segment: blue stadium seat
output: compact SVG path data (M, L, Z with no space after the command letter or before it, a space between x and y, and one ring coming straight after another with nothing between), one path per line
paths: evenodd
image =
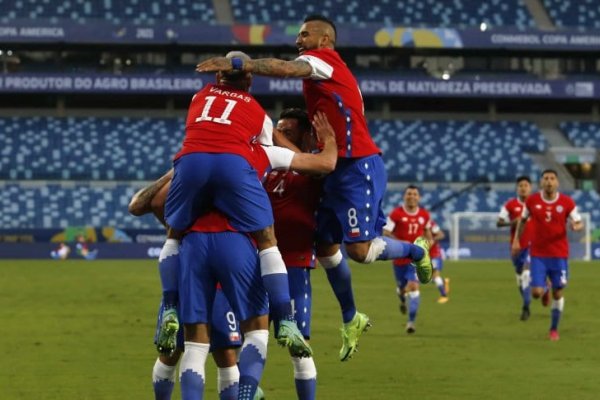
M371 120L369 127L374 139L382 150L390 180L401 181L464 182L485 178L493 182L512 182L517 175L537 176L541 171L525 152L538 153L545 151L547 143L543 135L533 123L523 122L425 121Z
M128 214L127 205L132 195L141 187L141 183L123 183L108 185L81 183L76 185L64 184L51 184L35 185L25 182L15 182L0 186L3 194L0 198L0 224L5 229L32 228L65 228L69 226L113 226L123 228L160 229L161 225L151 216L135 217ZM478 188L445 202L441 208L432 211L433 218L445 229L449 229L452 212L463 211L498 212L503 204L515 194L513 190L488 190ZM597 206L600 202L600 195L593 191L575 191L570 193L582 212L590 212L594 226L600 226L600 210ZM422 190L422 205L427 208L456 193L449 186L439 185L433 189ZM384 209L387 214L402 201L403 191L395 189L387 192L384 203Z
M165 173L171 166L171 158L180 148L184 132L184 120L176 118L62 118L40 117L25 118L0 118L0 141L6 145L0 150L0 179L99 180L153 180Z
M49 20L55 22L62 19L73 21L82 24L95 19L120 23L127 22L141 25L169 22L187 25L199 22L214 23L216 19L212 0L166 0L162 1L150 0L70 0L58 2L54 1L22 0L0 0L0 9L3 11L0 20L7 21L19 19L24 20Z
M583 147L600 148L600 123L576 122L562 122L559 126L568 139L577 147Z
M600 28L600 3L596 0L542 0L543 3L550 17L554 22L557 27L577 27Z
M306 15L317 13L330 17L335 23L357 24L364 23L377 23L392 26L420 26L437 27L478 26L483 22L491 26L503 26L534 27L534 22L521 0L494 0L483 2L452 0L424 0L412 2L402 2L391 0L362 1L358 0L307 0L300 2L292 0L285 0L276 4L266 0L231 0L234 19L238 22L245 22L255 24L267 24L281 22L301 22Z

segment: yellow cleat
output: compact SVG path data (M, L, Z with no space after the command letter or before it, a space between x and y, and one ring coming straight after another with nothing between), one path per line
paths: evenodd
M444 304L448 302L449 300L450 299L446 296L442 296L438 298L437 303L440 304Z

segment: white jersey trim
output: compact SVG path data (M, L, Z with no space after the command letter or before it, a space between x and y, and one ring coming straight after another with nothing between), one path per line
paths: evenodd
M273 123L271 119L267 114L265 117L260 135L258 137L258 142L263 145L268 146L273 146Z
M320 80L331 79L333 72L333 67L321 59L317 57L309 55L302 55L295 60L298 61L298 60L307 62L311 66L312 70L310 78L316 80Z
M264 149L269 159L270 164L272 169L280 169L289 170L291 166L292 160L295 154L292 150L285 148L277 146L265 146Z

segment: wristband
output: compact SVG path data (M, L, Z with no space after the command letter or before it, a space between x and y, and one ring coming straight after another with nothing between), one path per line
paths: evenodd
M243 61L241 58L237 57L232 57L231 60L232 69L235 71L242 71L243 69Z

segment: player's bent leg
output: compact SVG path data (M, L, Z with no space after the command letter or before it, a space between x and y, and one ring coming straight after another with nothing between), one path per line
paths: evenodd
M319 262L325 271L331 287L341 308L343 323L350 322L356 313L356 307L353 292L351 278L351 272L347 260L343 257L338 244L332 255L326 256L318 256Z

